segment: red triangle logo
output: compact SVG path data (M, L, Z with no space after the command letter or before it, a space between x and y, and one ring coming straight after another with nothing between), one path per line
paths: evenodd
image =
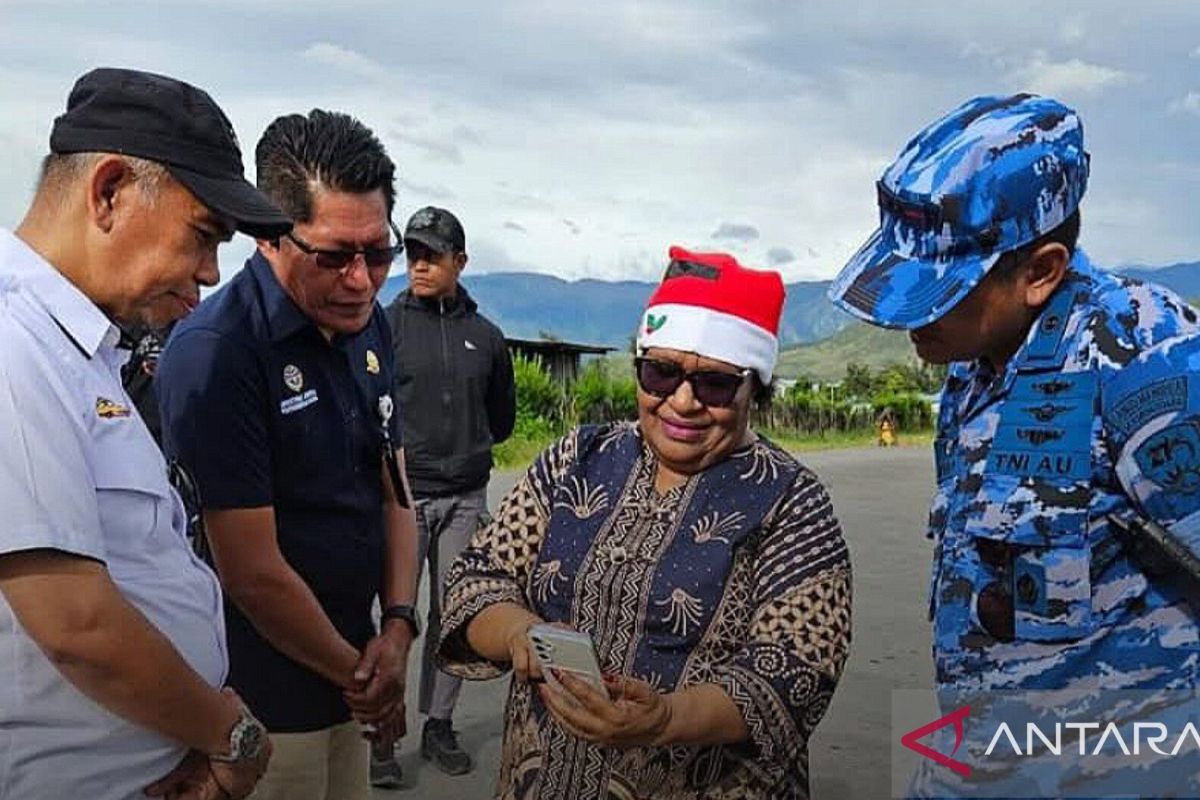
M965 706L930 723L904 734L900 740L902 745L919 754L953 770L964 777L970 777L971 767L917 741L933 732L949 725L954 725L956 739L951 755L957 752L964 738L964 721L970 712L970 706Z

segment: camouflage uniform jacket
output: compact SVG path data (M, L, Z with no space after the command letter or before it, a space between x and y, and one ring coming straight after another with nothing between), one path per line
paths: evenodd
M1167 290L1097 271L1080 250L1073 258L1067 278L1032 326L1026 341L1000 373L981 362L954 364L941 397L936 447L938 486L931 510L929 535L936 541L929 601L938 690L1061 689L1083 678L1096 688L1187 688L1197 683L1197 620L1179 599L1148 580L1118 545L1105 515L1141 512L1122 485L1115 468L1114 441L1100 411L1106 389L1128 362L1164 339L1197 332L1197 313Z

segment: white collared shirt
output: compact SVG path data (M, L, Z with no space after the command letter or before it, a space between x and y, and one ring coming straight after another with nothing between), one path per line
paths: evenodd
M116 348L120 332L84 294L11 232L0 229L0 554L47 547L102 562L122 595L168 638L192 668L214 687L224 682L227 664L221 595L215 575L193 553L185 537L185 514L181 501L168 482L165 461L122 386L119 372L129 353ZM183 746L112 714L77 690L46 658L20 625L0 594L0 797L10 800L30 798L141 798L143 787L171 771L187 751Z

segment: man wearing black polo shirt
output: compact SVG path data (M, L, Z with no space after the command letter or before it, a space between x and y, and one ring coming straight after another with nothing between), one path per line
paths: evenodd
M232 683L270 729L276 755L254 798L298 800L357 800L368 797L366 729L377 740L391 741L404 733L404 668L417 623L411 607L415 596L416 532L404 471L397 412L391 399L393 344L375 297L402 245L390 219L394 200L394 167L375 135L348 115L316 111L278 118L268 127L256 149L258 186L295 221L293 232L276 240L262 240L244 269L175 330L161 358L157 377L166 451L189 467L197 480L214 560L225 589ZM385 610L382 631L376 636L370 611L377 596Z

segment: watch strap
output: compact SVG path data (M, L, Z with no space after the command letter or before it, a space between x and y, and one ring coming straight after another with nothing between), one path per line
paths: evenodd
M389 606L382 611L381 618L381 625L389 619L398 619L408 623L411 629L413 638L420 636L420 627L417 616L415 607L411 605L398 604Z

